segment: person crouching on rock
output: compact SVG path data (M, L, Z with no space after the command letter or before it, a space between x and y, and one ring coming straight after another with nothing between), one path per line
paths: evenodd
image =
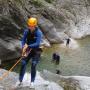
M22 56L23 58L21 62L21 67L19 77L20 84L18 85L22 85L23 78L26 70L26 66L30 59L31 59L31 83L30 87L34 87L34 83L36 75L36 67L40 60L38 59L40 59L40 55L42 51L40 47L40 44L42 39L42 35L43 35L41 31L37 25L37 19L33 17L32 17L28 19L27 23L28 27L24 30L24 34L22 40Z

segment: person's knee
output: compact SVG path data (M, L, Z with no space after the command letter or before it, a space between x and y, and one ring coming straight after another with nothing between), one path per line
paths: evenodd
M22 60L22 62L21 62L23 66L26 65L26 61Z
M37 61L33 61L32 64L33 67L36 67L37 63Z
M38 57L33 57L32 59L32 63L33 65L37 65L40 61L40 58Z

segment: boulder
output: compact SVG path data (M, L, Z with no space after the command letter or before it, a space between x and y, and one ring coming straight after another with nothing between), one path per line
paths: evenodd
M62 42L61 38L60 38L58 33L53 23L49 21L50 20L43 18L45 17L39 16L41 17L38 17L39 24L42 31L43 31L44 35L50 43L61 43Z
M3 69L0 69L0 90L12 90L12 88L13 86L16 82L18 78L18 74L15 73L15 72L9 72L9 74L6 77L2 78L3 75L9 71ZM2 78L2 79L1 78Z
M23 80L23 84L20 88L18 85L19 83L18 78L18 74L13 72L10 72L9 75L2 79L2 81L0 81L0 90L33 90L28 87L30 87L30 73L26 73ZM56 83L55 82L51 82L42 78L40 74L40 72L37 72L36 80L35 81L34 86L35 84L35 89L34 90L53 90L51 89L59 90L63 90L63 88ZM0 77L2 77L3 73L6 73L7 71L3 69L1 69L0 72Z
M64 76L52 73L49 71L45 70L42 72L37 72L36 79L34 83L35 87L34 90L90 90L90 77L84 76ZM33 90L29 88L30 86L30 73L26 73L23 80L23 84L20 88L18 85L19 83L18 78L18 74L14 72L10 72L9 75L8 75L1 80L0 83L0 90L14 90L12 89L17 90ZM6 73L7 71L8 70L0 69L0 77L2 77L3 73Z
M9 60L12 60L17 58L21 56L21 51L20 46L21 48L20 43L20 41L16 39L10 38L12 37L7 37L7 39L0 39L0 58L1 62Z
M57 83L62 87L63 87L64 90L89 90L90 88L90 77L84 76L64 76L55 74L50 72L46 70L44 70L42 74L42 77L46 80L53 81Z

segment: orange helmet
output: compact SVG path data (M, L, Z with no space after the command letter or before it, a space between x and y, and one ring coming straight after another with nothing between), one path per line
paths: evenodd
M27 22L28 26L37 26L37 19L32 17L30 18L29 18Z

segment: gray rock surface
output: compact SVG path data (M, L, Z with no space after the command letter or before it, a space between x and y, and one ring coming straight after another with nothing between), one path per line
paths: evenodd
M64 90L90 90L90 77L84 76L67 76L57 75L46 70L44 70L42 74L42 77L46 80L53 81L57 83L62 87L63 87Z
M82 76L64 76L55 74L50 72L46 70L44 70L44 71L40 73L41 72L37 72L37 74L36 78L35 83L34 82L35 88L33 89L28 88L30 87L30 73L26 73L24 78L23 81L23 85L24 86L20 87L17 86L18 82L18 74L14 73L15 72L10 72L8 76L1 80L0 81L0 90L90 90L90 77ZM1 69L0 69L0 78L3 74L4 73L8 71Z
M5 79L0 80L0 90L55 90L53 89L58 90L63 90L63 88L56 83L55 82L51 82L47 81L41 77L40 73L38 71L37 74L35 82L35 88L33 89L28 88L30 87L30 73L26 73L23 80L23 84L21 88L20 86L19 88L18 83L19 85L18 80L18 74L14 73L15 72L10 72L9 75L4 78ZM0 69L0 77L2 77L3 73L8 72L6 70Z
M62 42L61 38L60 38L58 33L53 23L49 21L50 20L43 18L45 17L40 16L39 18L38 16L38 19L40 27L48 41L51 43L61 43Z
M16 39L8 37L5 38L7 39L1 39L0 37L0 60L4 60L3 61L15 59L19 57L20 57L20 50L21 52L20 47L20 41Z
M0 90L12 90L13 84L14 86L18 78L18 74L17 74L14 72L10 72L7 76L2 79L1 79L5 73L9 72L8 71L3 69L0 69Z
M40 0L38 1L41 2L41 6L44 7L43 12L42 10L42 15L48 19L52 22L53 22L53 23L58 30L59 28L59 32L63 31L64 32L68 34L70 36L74 38L78 38L76 39L84 37L87 35L90 35L90 29L89 31L90 25L90 1L88 0L54 0L56 1L52 4L48 3L43 0L44 1ZM35 0L36 3L37 0Z

